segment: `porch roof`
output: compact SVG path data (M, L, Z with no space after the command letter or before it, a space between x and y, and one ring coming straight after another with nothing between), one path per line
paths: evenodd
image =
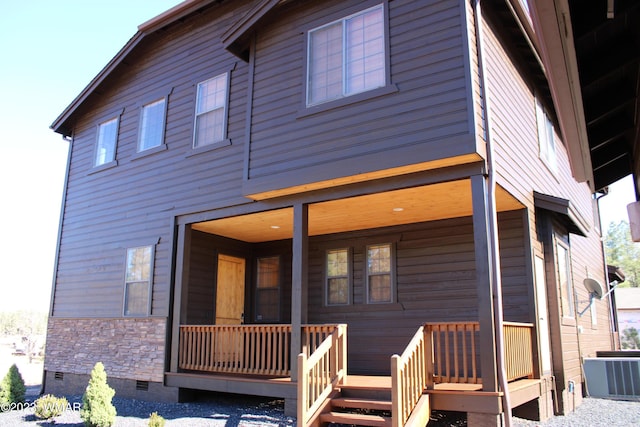
M473 215L470 183L468 179L440 183L318 202L309 205L309 235L313 236L430 221L469 216ZM279 209L200 222L192 225L192 229L252 243L293 238L293 207ZM521 209L525 207L504 189L497 187L497 211L507 211Z
M560 217L562 221L566 224L569 232L575 234L582 236L586 236L589 230L589 227L587 222L573 207L569 200L557 197L536 192L534 192L534 203L537 208L544 209L554 213Z

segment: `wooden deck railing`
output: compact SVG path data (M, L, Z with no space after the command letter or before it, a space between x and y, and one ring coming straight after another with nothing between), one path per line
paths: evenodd
M321 342L309 356L304 353L298 354L297 417L299 426L306 426L337 385L342 383L347 374L347 346L346 325L336 325L332 333Z
M433 381L439 383L481 383L481 379L478 364L479 350L478 346L479 322L461 322L459 323L425 323L425 333L431 335L431 348L427 348L428 354L432 354L433 372ZM526 323L504 322L503 325L505 357L505 364L508 382L521 378L533 378L533 341L534 325Z
M179 367L183 369L210 372L278 376L290 376L290 351L291 325L184 325L180 327L179 348ZM331 334L336 325L303 325L303 334L308 354L314 351L322 340Z
M533 378L534 374L533 361L533 357L534 325L530 324L509 322L503 322L505 353L505 360L507 380L512 381L521 378Z
M427 350L432 357L433 369L433 379L428 382L447 383L481 383L478 368L478 348L477 343L479 328L479 322L459 322L457 323L429 323L425 324L426 333L431 335L431 348Z
M392 399L392 427L399 427L404 426L427 386L427 374L430 370L430 362L431 358L427 356L427 348L431 346L427 341L431 338L431 334L425 334L424 327L420 327L404 351L402 355L393 355L391 359Z

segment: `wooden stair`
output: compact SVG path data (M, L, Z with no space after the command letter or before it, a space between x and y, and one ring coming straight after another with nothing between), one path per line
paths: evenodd
M321 414L319 418L321 425L334 424L341 424L374 427L389 427L392 425L391 414L391 395L390 388L373 384L367 385L358 384L353 386L347 385L342 385L337 395L331 399L328 411Z

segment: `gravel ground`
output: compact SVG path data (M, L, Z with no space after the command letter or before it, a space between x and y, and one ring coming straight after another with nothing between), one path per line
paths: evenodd
M225 395L197 402L183 403L161 403L147 402L131 399L114 398L113 403L117 410L115 426L130 427L147 426L149 414L156 412L167 420L166 427L182 426L197 427L212 426L239 427L268 426L278 427L295 426L295 418L285 416L283 410L285 403L281 400L254 397ZM0 426L32 426L51 427L55 426L76 427L83 427L78 410L81 400L81 396L69 396L70 409L66 411L60 416L50 421L39 420L34 416L32 407L23 410L0 413Z
M113 398L113 402L117 409L116 427L146 427L149 414L156 411L167 420L166 427L199 427L209 426L240 427L263 426L292 427L296 425L295 418L285 416L283 410L283 401L265 398L227 395L213 395L196 402L171 404L146 402L130 399ZM625 427L640 426L640 402L631 402L589 398L585 398L577 411L566 416L555 417L544 423L513 418L513 427L557 427L561 426L576 427ZM81 400L81 396L67 397L72 408L53 420L47 421L35 419L32 408L16 411L0 413L0 426L83 427L78 411L73 409L74 402L77 406ZM465 417L458 413L434 413L428 427L460 427L466 425Z
M540 422L525 420L514 418L514 427L529 427L533 426L540 427L640 427L640 402L636 401L622 401L593 398L584 398L582 404L578 407L576 411L565 416L556 416L545 422Z

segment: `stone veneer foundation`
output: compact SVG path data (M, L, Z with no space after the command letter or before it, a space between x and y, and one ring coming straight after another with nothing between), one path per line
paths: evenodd
M50 317L48 323L47 340L44 366L45 372L45 392L57 394L82 394L87 385L90 373L96 363L103 362L109 382L119 396L150 400L178 401L178 389L163 386L164 377L166 338L166 318L89 318L75 319Z

